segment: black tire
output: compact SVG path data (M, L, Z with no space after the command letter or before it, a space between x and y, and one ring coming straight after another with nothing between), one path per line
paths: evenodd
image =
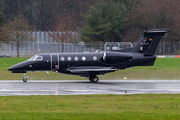
M92 78L91 77L89 78L90 82L95 83L97 83L99 80L100 79L96 76Z
M27 82L27 78L23 78L23 82Z

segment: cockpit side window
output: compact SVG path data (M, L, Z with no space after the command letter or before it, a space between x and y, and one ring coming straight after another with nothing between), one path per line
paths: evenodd
M28 61L33 61L36 57L36 55L28 59Z
M42 56L38 56L34 59L37 60L43 60L43 57Z
M36 55L27 60L30 61L39 61L43 60L43 57L42 56L38 56Z

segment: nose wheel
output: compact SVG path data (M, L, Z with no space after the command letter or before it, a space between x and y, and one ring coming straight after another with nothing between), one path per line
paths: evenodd
M23 82L27 82L27 78L23 78Z
M23 82L27 82L27 77L25 72L24 75Z
M93 83L97 83L99 80L100 79L96 76L90 76L89 81Z

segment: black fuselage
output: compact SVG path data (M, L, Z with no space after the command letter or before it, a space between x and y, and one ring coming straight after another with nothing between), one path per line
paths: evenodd
M127 53L121 52L105 52L101 53L45 53L35 55L37 56L41 56L44 58L41 60L28 60L24 62L14 65L8 69L14 73L26 73L26 71L57 71L62 73L73 74L70 70L73 69L96 69L98 74L102 72L100 69L98 73L98 68L99 69L104 68L108 68L116 70L123 69L135 66L148 66L153 65L156 58L155 56L144 56L143 54L139 53L125 52ZM105 71L104 70L103 73L107 73L108 71L109 70ZM87 71L86 74L88 74ZM84 71L80 72L81 73ZM77 74L79 73L74 73Z
M8 70L13 72L14 73L25 73L28 71L55 71L61 73L63 73L88 77L91 82L96 82L98 81L98 77L96 75L104 74L122 69L123 69L136 66L149 66L153 65L156 59L155 52L161 38L166 33L171 31L168 29L158 29L156 30L148 30L144 31L143 36L133 48L124 49L119 51L114 52L114 51L109 52L89 53L46 53L38 54L32 57L28 60L24 62L15 65L9 68ZM23 81L27 81L27 77L26 79Z

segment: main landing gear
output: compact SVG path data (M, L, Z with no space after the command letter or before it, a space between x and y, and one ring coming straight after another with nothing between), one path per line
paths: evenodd
M24 75L23 82L27 82L27 77L25 72Z
M99 80L99 78L98 77L93 75L92 77L92 74L89 78L89 81L93 83L97 83Z

